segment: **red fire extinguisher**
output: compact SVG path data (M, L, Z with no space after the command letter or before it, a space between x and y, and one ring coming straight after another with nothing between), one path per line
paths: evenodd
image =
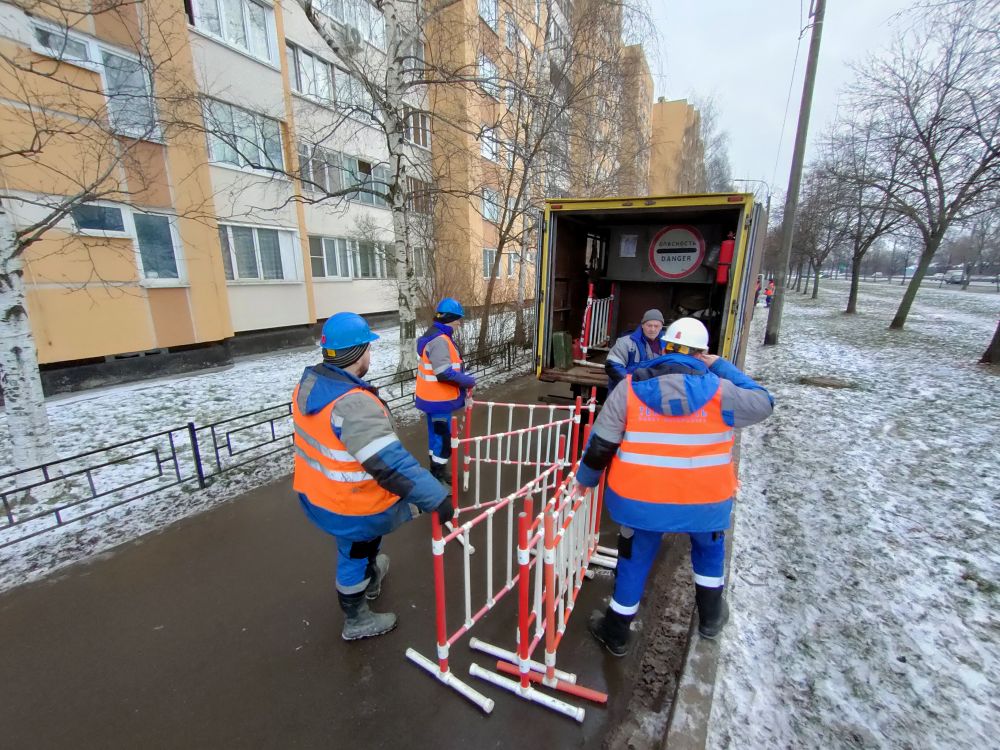
M729 232L726 239L721 243L719 256L719 260L716 273L716 283L721 284L727 284L729 276L729 270L733 259L735 247L735 240L733 232Z

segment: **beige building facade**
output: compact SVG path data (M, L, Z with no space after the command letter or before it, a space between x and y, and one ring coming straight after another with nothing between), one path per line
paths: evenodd
M667 100L661 97L652 107L651 124L651 135L649 143L649 193L656 195L665 195L702 192L706 189L704 161L704 146L702 141L700 116L697 109L685 100Z
M367 191L388 169L385 132L369 117L371 98L294 2L265 0L191 0L185 3L107 3L108 11L68 13L65 3L41 4L33 15L0 0L0 48L12 64L0 64L0 130L8 143L32 143L39 131L39 112L56 125L41 147L1 162L3 207L19 231L39 224L59 201L85 191L89 197L58 218L25 253L27 301L42 370L132 362L153 355L234 349L261 336L273 343L309 342L316 323L343 309L376 316L398 310L398 290L387 249L393 238L392 216L386 201ZM552 149L529 174L518 130L531 127L516 82L556 92L562 75L558 40L570 35L575 11L572 0L460 0L427 7L426 41L417 57L469 77L470 83L415 91L405 136L415 185L426 185L434 200L413 200L415 213L425 216L429 229L413 262L426 280L427 302L450 293L475 307L492 279L496 302L533 298L536 208L552 189L563 195L571 185L552 181L554 161L589 159L568 137L564 150ZM649 72L641 47L628 48L625 116L610 125L637 145L658 123ZM325 0L315 5L354 45L377 58L385 46L385 21L367 0ZM636 159L617 165L625 193L656 191L654 177L662 152L635 147ZM355 187L362 189L335 200L323 196ZM600 44L622 45L619 32L600 40Z

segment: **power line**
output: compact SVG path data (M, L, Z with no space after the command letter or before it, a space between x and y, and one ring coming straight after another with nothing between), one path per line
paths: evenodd
M780 154L786 129L790 105L797 69L797 65L801 50L802 42L806 31L810 28L811 24L807 25L804 22L802 0L800 0L800 28L792 70L790 78L783 118L782 125L776 150L776 155L770 184L774 184L780 159Z

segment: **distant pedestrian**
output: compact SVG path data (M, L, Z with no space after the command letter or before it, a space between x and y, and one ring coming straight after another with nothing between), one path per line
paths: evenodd
M389 555L380 554L381 538L412 518L411 504L421 511L436 511L444 524L454 515L448 491L400 444L388 409L375 388L363 380L371 360L370 344L379 338L360 315L344 311L331 316L323 326L321 343L324 362L305 369L292 397L295 463L293 486L308 517L323 530L335 537L337 548L336 590L345 618L342 634L344 641L381 635L396 627L396 614L371 612L367 602L378 597L389 566Z
M768 284L764 292L765 298L765 306L769 308L771 305L775 291L775 282L772 278Z
M596 486L606 468L605 504L610 517L621 525L614 593L606 613L594 612L590 621L591 632L613 655L624 656L628 650L630 623L637 612L647 578L665 532L683 532L689 534L700 636L716 638L729 617L723 597L725 542L737 481L732 452L735 429L759 422L771 414L773 401L767 391L725 359L707 353L709 332L699 320L683 317L670 325L666 333L666 354L637 368L609 396L596 421L577 474L578 489Z

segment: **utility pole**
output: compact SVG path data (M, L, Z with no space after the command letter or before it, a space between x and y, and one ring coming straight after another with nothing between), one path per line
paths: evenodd
M795 142L783 216L782 244L779 256L779 278L769 312L764 339L764 345L776 345L778 340L792 246L799 191L814 87L825 11L825 0L815 0L812 31Z

